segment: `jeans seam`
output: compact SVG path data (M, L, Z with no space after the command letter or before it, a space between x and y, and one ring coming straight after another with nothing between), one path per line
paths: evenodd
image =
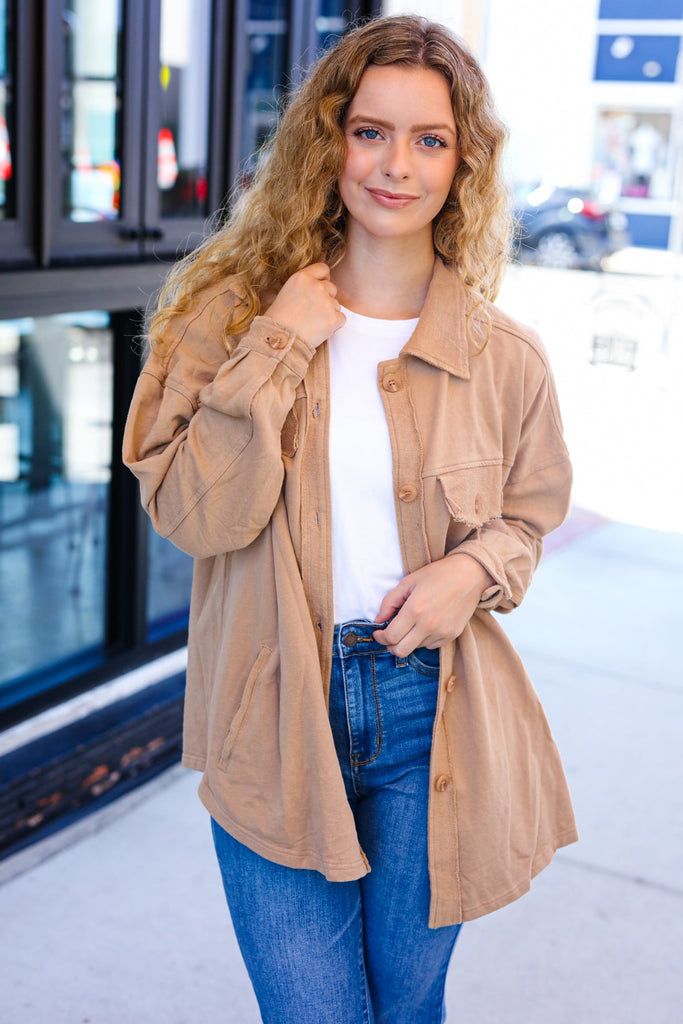
M359 957L358 964L360 977L364 1019L362 1024L371 1024L370 1011L371 1001L365 959L363 914L361 909L358 916L359 926L359 934L358 951Z
M347 680L347 661L341 649L341 636L339 642L339 655L340 665L344 694L344 705L349 746L348 750L349 756L349 766L351 770L351 784L356 795L359 796L361 788L360 781L355 770L355 761L353 753L354 747L354 735L351 712L349 704L349 694Z
M351 753L351 763L356 768L366 766L375 762L381 754L383 743L383 734L381 712L376 677L376 665L374 655L371 655L373 697L374 701L377 725L377 736L375 752L370 758L363 760L355 759Z
M437 1008L438 1015L433 1018L433 1024L442 1024L445 1019L444 1011L445 991L445 986L446 978L453 952L460 930L460 926L455 926L456 930L454 935L449 954L441 968L440 974L437 980L437 984L434 989L434 994L439 996Z

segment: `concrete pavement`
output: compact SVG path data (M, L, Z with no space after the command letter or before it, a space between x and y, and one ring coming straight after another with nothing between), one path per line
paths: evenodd
M683 1006L680 954L683 943L683 840L681 712L683 705L683 633L680 615L680 581L683 576L683 536L580 516L558 533L522 608L502 620L526 660L563 755L578 815L581 842L560 852L521 901L464 927L446 980L449 1021L474 1024L678 1024ZM0 867L0 914L3 942L0 1023L20 1024L257 1024L259 1017L235 943L213 857L207 817L196 796L197 775L178 768L120 802Z

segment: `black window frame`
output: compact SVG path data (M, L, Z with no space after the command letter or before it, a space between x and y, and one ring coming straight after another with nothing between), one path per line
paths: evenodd
M121 139L121 163L125 177L121 193L121 214L116 220L79 223L66 220L62 215L61 191L62 187L60 141L61 122L59 106L63 73L63 29L62 22L63 0L46 0L43 41L43 77L41 160L45 172L42 176L43 231L41 241L40 262L42 266L93 259L132 259L140 256L139 223L141 174L139 138L143 129L143 73L145 8L128 0L122 0L121 78L124 82Z
M51 172L43 176L44 231L40 257L41 265L72 263L91 258L102 260L130 260L179 255L201 239L212 211L220 206L226 191L224 155L228 113L226 81L226 63L221 57L229 50L227 7L221 0L212 0L209 107L208 217L162 218L159 214L159 198L156 183L157 149L157 126L159 119L158 77L161 0L123 0L122 66L123 98L121 151L122 179L120 216L116 220L85 223L70 222L62 217L60 197L59 138L60 125L57 111L44 119L42 145ZM61 0L46 0L43 66L45 70L42 107L46 112L59 94L62 71Z

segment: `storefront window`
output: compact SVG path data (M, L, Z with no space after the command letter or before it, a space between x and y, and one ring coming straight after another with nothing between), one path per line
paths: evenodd
M151 642L187 626L189 608L193 560L155 532L150 523L148 545L147 609L148 639Z
M64 72L62 80L61 114L62 214L65 219L81 222L118 219L120 210L121 182L121 117L122 95L121 73L122 27L122 0L65 0L63 11Z
M161 14L160 64L161 119L158 134L157 184L161 194L161 216L166 217L180 217L205 216L208 212L208 181L209 137L208 126L211 59L211 0L162 0Z
M0 219L14 218L15 214L13 163L13 154L15 134L14 113L13 67L14 61L13 46L14 4L13 0L0 0Z
M319 14L316 18L316 31L318 47L318 51L326 49L333 45L349 29L349 17L348 4L342 0L320 0Z
M670 145L671 117L670 113L614 110L604 110L598 115L594 168L594 180L601 193L610 200L621 197L667 200L672 198L675 172L673 151Z
M0 608L0 649L0 708L10 687L23 682L29 694L41 685L35 680L49 669L54 675L81 660L93 662L101 658L104 639L107 505L111 463L112 396L112 337L107 313L91 313L0 321Z
M282 84L286 77L288 34L287 5L285 0L249 0L249 18L246 25L248 53L247 83L246 84L242 151L247 175L253 170L256 154L271 133L278 116L278 106L283 94Z

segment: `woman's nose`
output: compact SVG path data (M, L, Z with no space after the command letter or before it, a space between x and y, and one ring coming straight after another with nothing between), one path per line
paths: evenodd
M410 152L409 145L398 140L389 146L385 153L385 158L383 168L383 174L387 177L396 180L406 179L410 173Z

